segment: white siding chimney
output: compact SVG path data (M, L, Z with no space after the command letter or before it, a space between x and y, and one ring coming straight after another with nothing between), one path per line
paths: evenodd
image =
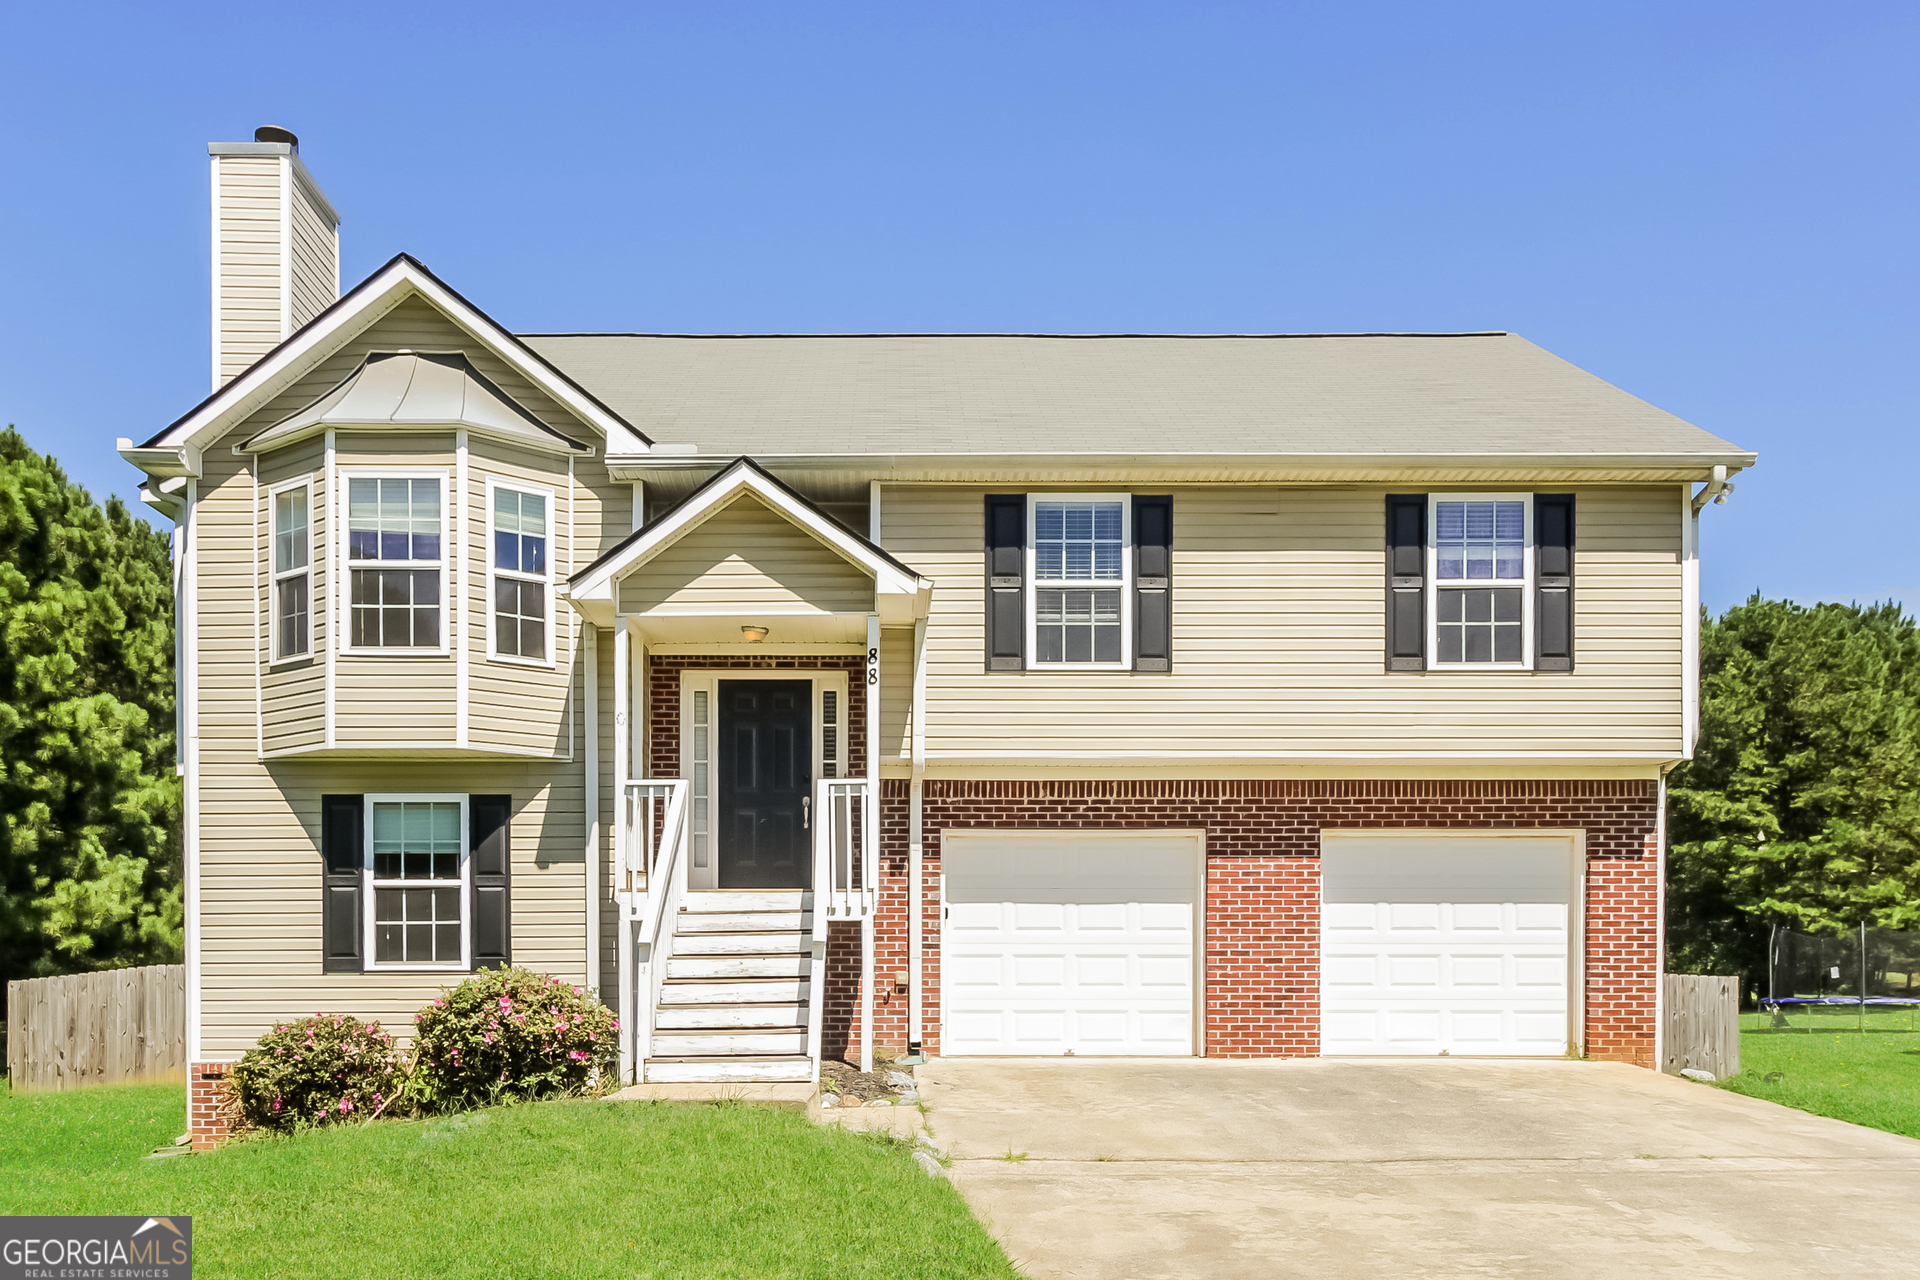
M300 159L296 135L270 125L256 130L255 142L209 143L212 187L212 385L217 390L334 302L340 293L338 215Z

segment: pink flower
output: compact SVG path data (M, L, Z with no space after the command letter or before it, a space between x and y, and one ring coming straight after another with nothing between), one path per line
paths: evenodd
M511 1009L512 1005L510 997L506 996L502 996L499 1001L499 1007L504 1010Z
M348 1097L344 1096L340 1099L338 1110L343 1113L350 1112L353 1108L351 1101Z
M570 1059L578 1061L584 1061L588 1060L588 1055L580 1050L571 1050L568 1055Z
M620 1026L619 1020L616 1018L611 1020L610 1025L610 1029L615 1031L619 1030Z

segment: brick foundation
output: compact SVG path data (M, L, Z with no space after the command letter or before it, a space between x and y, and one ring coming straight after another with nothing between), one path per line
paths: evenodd
M1301 1056L1319 1052L1319 842L1322 829L1581 829L1587 834L1585 1038L1588 1056L1652 1065L1657 969L1657 863L1650 843L1657 818L1657 787L1652 781L1006 781L933 779L924 783L925 862L929 886L937 884L942 829L1203 829L1207 838L1206 1054L1221 1057ZM881 909L874 926L880 993L873 1024L876 1044L907 1043L907 1000L889 994L891 973L907 967L907 782L883 782ZM857 1054L859 935L852 927L830 935L826 1045L829 1053ZM939 1052L939 926L936 888L921 903L925 925L925 1048Z
M224 1084L233 1064L229 1062L201 1062L190 1064L188 1072L188 1130L193 1148L197 1150L212 1148L232 1136L233 1130L224 1097Z

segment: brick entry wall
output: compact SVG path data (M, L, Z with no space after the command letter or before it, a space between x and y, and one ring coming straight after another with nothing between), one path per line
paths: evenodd
M1589 1056L1652 1066L1657 975L1657 862L1652 848L1657 816L1657 784L1651 781L1170 781L1014 781L927 779L923 788L927 884L937 886L942 828L1205 829L1207 833L1206 1053L1218 1057L1301 1056L1319 1052L1319 840L1321 829L1583 829L1586 833L1586 1045ZM906 999L890 994L890 975L907 966L908 782L883 781L881 911L875 922L876 971L880 976L873 1031L877 1044L904 1047L908 1032ZM858 1053L859 932L851 927L830 932L824 1048ZM920 904L925 925L925 1048L938 1054L940 981L937 887Z

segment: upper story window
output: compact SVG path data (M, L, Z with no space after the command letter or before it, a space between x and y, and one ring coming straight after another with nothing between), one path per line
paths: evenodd
M548 619L551 578L549 550L549 492L495 486L491 495L493 566L491 589L492 611L492 651L495 656L541 662L549 661Z
M1128 664L1129 500L1121 495L1030 495L1030 585L1031 651L1036 666L1118 668Z
M1531 651L1532 506L1530 497L1517 495L1434 495L1431 501L1433 655L1435 666L1527 666Z
M349 643L356 649L443 649L444 512L440 477L384 476L347 479L347 551L351 589Z
M311 648L312 579L310 562L312 539L310 516L311 495L310 480L304 479L272 492L273 528L273 580L270 615L272 629L271 650L274 661L307 656Z

